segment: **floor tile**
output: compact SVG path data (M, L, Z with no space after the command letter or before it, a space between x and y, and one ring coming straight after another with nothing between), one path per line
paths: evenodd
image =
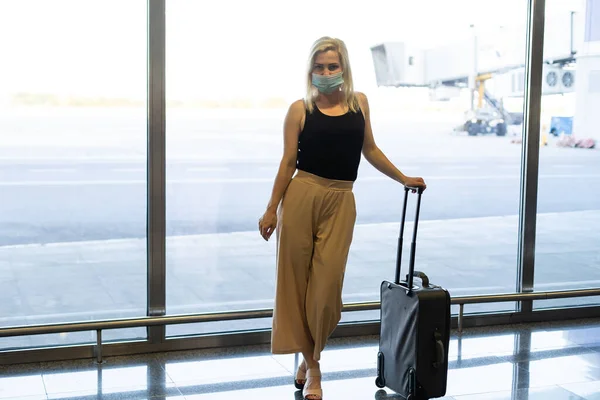
M464 337L458 336L451 338L449 349L449 360L468 359L480 357L488 355L499 356L507 356L527 352L533 353L557 349L576 348L580 346L570 340L564 332L531 331L523 330L524 331L514 333L492 334L488 334L477 337L472 337L468 336ZM490 346L490 340L493 340L493 346Z
M510 333L495 336L489 335L478 337L463 337L457 336L450 339L448 359L451 360L467 359L489 355L500 355L513 354L515 347L515 335ZM494 346L489 345L492 338L494 342Z
M582 397L587 400L600 400L600 381L594 381L590 382L560 385L565 389Z
M109 395L113 398L123 396L132 398L142 396L150 397L152 396L181 395L172 380L168 377L160 364L156 361L152 361L145 365L123 366L119 367L109 366L95 366L86 370L68 370L67 365L62 365L63 371L45 372L43 378L49 399L56 399L102 395L105 396Z
M172 396L168 395L160 395L152 396L148 394L143 393L139 393L123 392L125 393L104 394L92 396L74 396L67 394L63 397L57 397L53 399L58 400L100 400L98 399L107 400L186 400L184 395L176 395Z
M513 376L518 367L511 363L507 362L500 362L495 364L449 370L448 374L447 395L455 397L472 393L483 393L493 391L502 391L511 390L513 386Z
M374 399L378 400L391 399L401 400L400 396L394 393L379 389L374 384L374 378L369 377L360 379L325 381L323 383L323 397L329 400L351 400ZM186 400L228 400L233 399L256 400L281 400L285 399L296 400L302 400L301 392L295 389L290 382L289 385L234 391L230 391L218 393L211 393L192 395L186 395ZM439 400L454 400L450 397L444 397Z
M530 387L539 387L553 385L562 385L570 383L577 383L589 381L596 381L600 380L600 353L594 352L590 352L585 354L571 356L550 358L541 360L519 363L522 367L527 369L529 373L528 381Z
M378 346L374 345L351 348L333 349L323 351L320 363L322 373L328 373L344 371L352 371L358 369L375 368L377 363ZM294 355L275 355L272 357L281 364L291 373L295 373L294 364ZM299 356L299 362L303 358Z
M178 387L202 384L209 384L255 380L286 376L290 376L290 372L268 355L261 356L198 361L189 361L169 362L165 364L165 369L167 374Z
M41 375L25 375L23 376L0 377L0 399L14 399L23 397L27 397L28 400L36 400L41 399L45 400L47 398L43 380Z
M118 393L106 395L105 394L101 394L90 396L74 396L71 394L64 394L63 397L53 397L52 400L160 400L172 399L181 400L185 400L185 396L181 395L177 396L165 396L167 395L149 396L148 394L140 393L132 393L126 392L124 393Z
M43 376L44 383L47 388L48 392L51 396L57 393L66 394L70 394L78 396L87 396L94 395L99 392L101 393L101 386L99 382L97 371L72 371L70 372L48 374Z
M537 388L531 389L527 388L519 389L513 392L511 391L487 393L481 393L470 395L460 396L456 396L454 400L583 400L585 399L573 393L561 388L554 386L555 387Z
M595 327L589 327L576 329L562 330L558 331L566 338L570 341L579 345L586 346L593 346L600 347L600 325Z

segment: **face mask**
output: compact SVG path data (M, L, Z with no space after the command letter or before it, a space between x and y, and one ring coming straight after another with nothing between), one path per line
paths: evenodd
M312 84L321 92L326 94L330 94L332 93L343 84L344 81L342 76L342 72L331 75L326 75L312 74Z

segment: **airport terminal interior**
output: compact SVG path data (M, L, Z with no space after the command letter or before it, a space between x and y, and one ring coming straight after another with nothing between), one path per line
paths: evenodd
M278 250L276 234L265 242L257 227L267 205L282 157L284 120L291 104L316 88L310 44L326 34L342 39L347 47L353 87L367 96L376 145L407 176L422 177L428 185L423 193L411 193L362 157L352 191L356 204L356 220L344 273L341 319L321 354L322 400L400 399L405 400L600 400L600 62L600 0L446 0L343 2L260 0L222 0L210 3L194 0L7 0L0 2L0 288L0 400L94 400L305 399L293 382L302 354L271 351ZM412 262L415 278L406 274Z

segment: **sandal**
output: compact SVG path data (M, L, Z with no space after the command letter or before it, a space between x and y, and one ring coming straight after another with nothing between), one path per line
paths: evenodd
M306 384L303 390L303 400L322 400L323 393L321 388L314 388L308 389ZM319 368L312 368L307 370L307 374L308 378L315 377L321 377L321 373Z
M305 361L303 360L298 367L295 377L294 382L294 386L299 390L303 390L304 387L306 382L306 371L307 373Z

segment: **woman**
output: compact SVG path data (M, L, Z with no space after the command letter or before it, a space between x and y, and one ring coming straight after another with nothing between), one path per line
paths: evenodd
M284 151L267 209L259 222L260 233L266 241L277 230L277 258L276 289L271 347L274 354L302 353L304 358L296 373L295 384L303 393L305 399L322 399L319 360L327 340L341 319L343 279L354 227L356 212L352 187L357 175L361 155L378 170L407 187L426 187L423 179L406 176L393 165L376 145L371 128L368 102L365 94L354 92L351 69L345 44L339 39L324 37L313 43L308 64L306 97L291 104L284 121Z

